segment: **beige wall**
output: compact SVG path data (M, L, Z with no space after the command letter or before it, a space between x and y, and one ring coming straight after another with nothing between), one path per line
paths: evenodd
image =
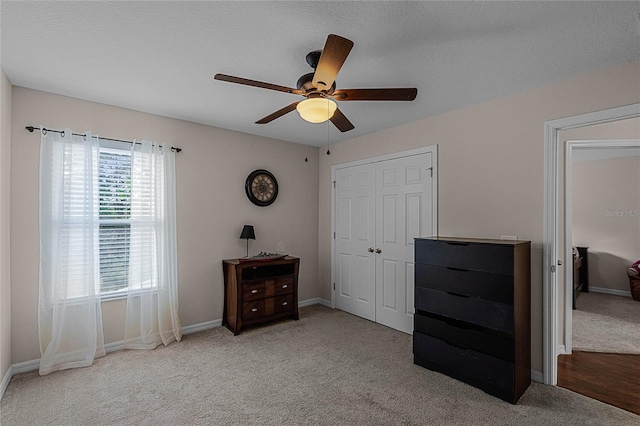
M44 125L53 128L69 127L78 132L89 130L107 137L129 140L147 138L184 149L177 156L177 222L180 314L183 327L222 318L223 305L223 280L221 259L245 256L245 240L239 240L242 224L254 224L257 239L250 242L250 252L274 251L279 243L289 254L301 257L299 300L317 298L318 162L318 148L254 136L22 88L14 87L13 91L11 196L12 232L12 363L40 358L37 323L39 239L38 226L38 190L39 134L26 132L26 125ZM250 172L259 168L268 169L277 177L280 187L278 198L272 206L262 208L251 204L244 192L245 179ZM103 302L103 317L106 343L123 340L124 301Z
M573 184L572 193L573 223L572 232L574 245L589 246L589 287L598 287L629 292L629 285L626 270L634 262L640 258L640 156L580 162L573 164Z
M638 102L640 63L635 62L600 72L577 77L511 96L331 145L331 156L324 155L325 150L302 146L20 88L13 88L11 197L12 229L12 303L15 308L12 320L12 363L39 358L37 334L38 207L38 167L39 137L24 130L25 125L69 126L78 131L88 129L108 137L154 139L185 148L178 156L178 223L180 306L183 326L221 318L222 311L221 259L243 255L245 243L237 238L243 223L254 223L258 240L251 242L252 251L273 250L281 239L287 252L301 257L300 301L318 296L330 300L331 165L435 144L439 145L439 234L472 237L497 237L506 234L533 241L532 266L532 368L542 372L542 285L543 151L543 121ZM278 202L263 210L250 204L243 193L244 178L254 169L263 167L272 170L282 186ZM106 342L121 340L124 302L103 303Z
M468 107L394 128L359 137L331 146L331 156L320 155L319 281L321 298L330 299L331 207L331 165L431 145L438 144L439 182L438 218L440 235L475 237L499 237L503 235L514 235L532 242L532 369L542 372L542 253L544 196L544 121L640 102L640 62L634 62L596 73L579 76L518 94ZM417 96L429 96L427 91Z
M3 70L0 68L0 382L3 378L12 363L11 356L11 298L10 253L10 180L11 158L11 117L12 87Z

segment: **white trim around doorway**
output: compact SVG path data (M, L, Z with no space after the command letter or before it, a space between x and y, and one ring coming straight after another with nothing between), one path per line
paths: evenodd
M557 385L557 357L560 352L561 342L558 341L558 308L556 264L558 260L557 246L558 248L557 233L559 219L557 210L559 193L558 170L558 131L563 130L640 117L640 103L628 105L549 121L545 122L544 150L545 154L544 173L544 200L543 265L543 374L544 384Z

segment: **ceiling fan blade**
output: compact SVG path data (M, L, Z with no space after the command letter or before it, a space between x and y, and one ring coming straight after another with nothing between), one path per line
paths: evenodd
M334 111L334 113L330 120L341 132L345 132L354 129L354 125L349 121L339 108Z
M336 90L331 96L338 101L411 101L415 99L417 94L417 88L377 88L375 89L350 89Z
M353 42L345 38L330 33L328 37L316 68L312 83L317 89L326 91L330 89L334 82L336 77L354 44Z
M278 85L237 77L224 74L215 74L214 79L228 82L246 85L261 88L278 91L289 93L302 95L303 93L301 90Z
M299 102L295 102L291 104L255 122L255 124L265 124L270 122L277 118L278 118L296 109L296 105L297 106Z

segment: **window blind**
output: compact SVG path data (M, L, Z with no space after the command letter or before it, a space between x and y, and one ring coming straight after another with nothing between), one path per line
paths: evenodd
M131 157L129 152L102 148L100 151L98 176L99 196L99 217L100 221L99 238L100 266L100 285L102 294L126 290L128 285L131 227L130 223L131 211Z

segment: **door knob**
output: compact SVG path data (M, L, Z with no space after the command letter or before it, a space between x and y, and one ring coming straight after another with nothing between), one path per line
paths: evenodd
M368 250L368 252L372 253L374 252L374 248L373 247L369 247Z
M375 253L379 254L381 253L381 249L380 248L376 248L375 251Z

